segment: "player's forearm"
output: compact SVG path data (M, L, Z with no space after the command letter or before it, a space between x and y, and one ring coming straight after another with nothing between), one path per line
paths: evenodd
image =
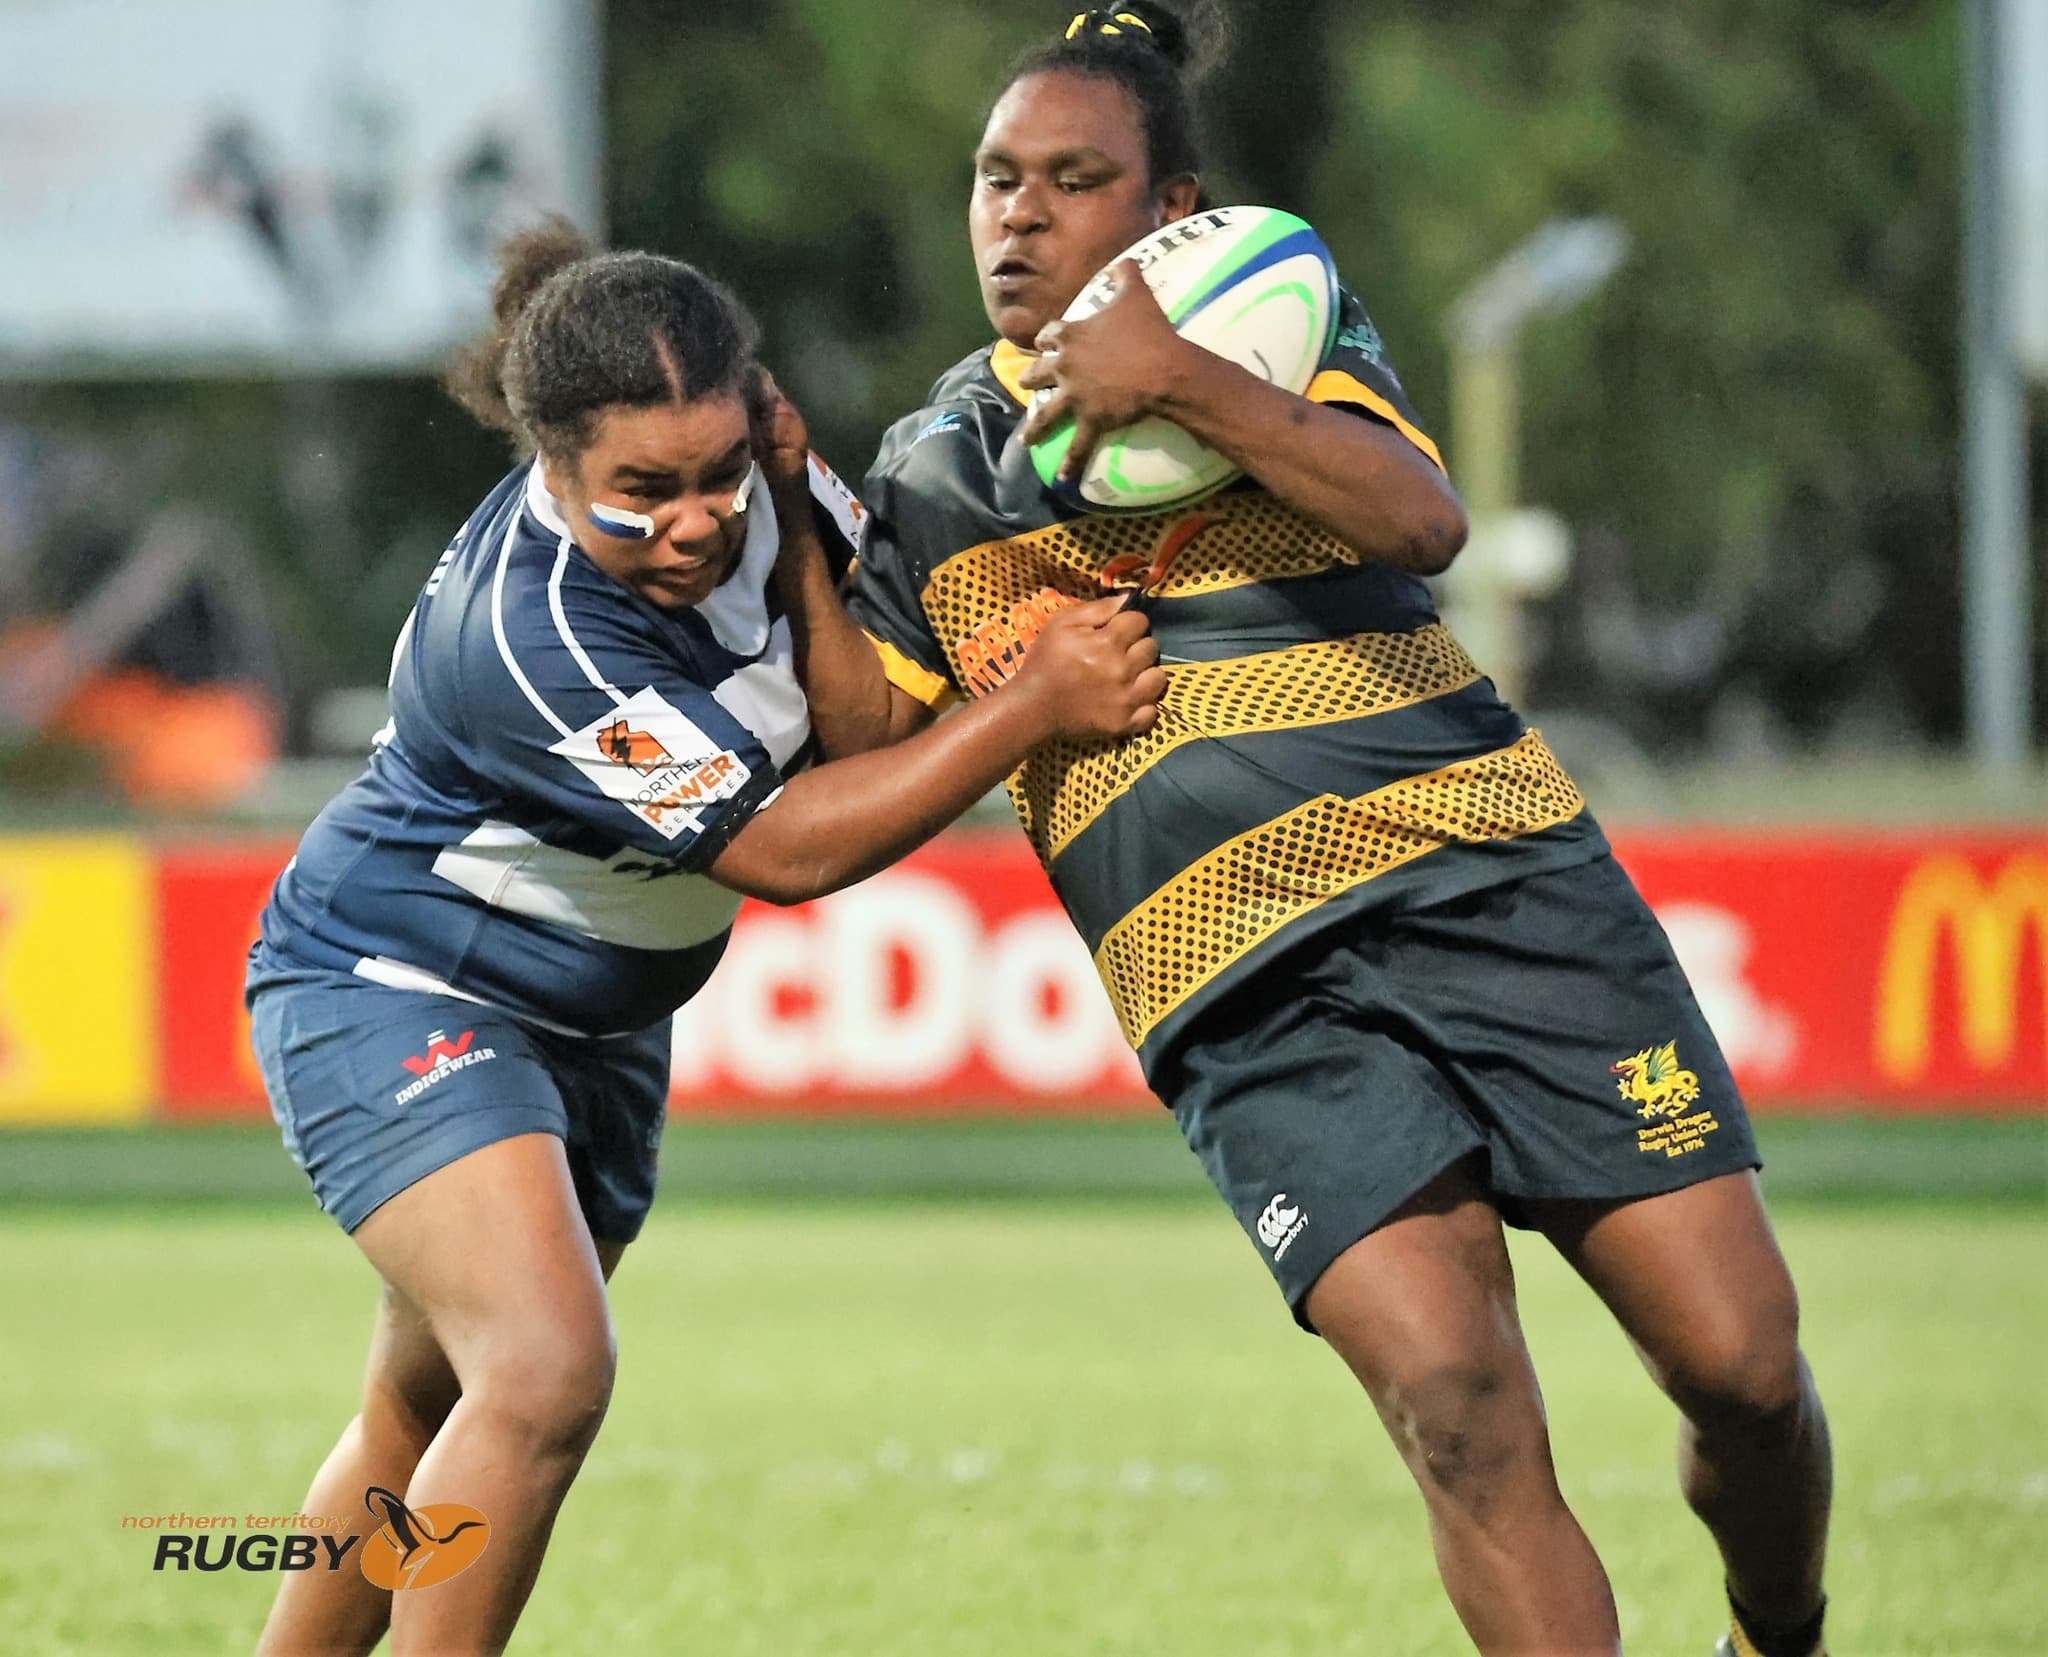
M1186 354L1157 400L1158 412L1232 459L1271 492L1319 522L1363 555L1423 576L1445 570L1464 544L1467 526L1461 502L1444 476L1400 435L1375 423L1279 389L1223 358L1195 348Z
M1054 732L1054 722L1038 691L1019 680L893 747L828 763L789 781L779 799L750 822L712 867L713 876L737 890L779 905L803 902L854 884L903 857L950 824L1012 772L1034 745Z
M811 522L807 498L785 505L779 497L776 505L784 533L774 576L790 621L797 673L809 703L811 724L826 758L834 761L883 746L890 740L890 689L874 647L847 614L834 585L820 540Z

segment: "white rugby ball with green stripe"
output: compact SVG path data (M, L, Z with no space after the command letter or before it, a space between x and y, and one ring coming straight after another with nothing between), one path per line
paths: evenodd
M1255 205L1202 210L1150 233L1096 275L1064 313L1067 321L1093 315L1115 295L1113 270L1124 258L1136 259L1159 306L1183 337L1291 392L1305 392L1336 335L1339 306L1337 275L1330 254L1315 230L1294 214ZM1045 485L1070 504L1097 512L1145 513L1183 505L1224 487L1240 474L1233 462L1169 421L1154 416L1105 435L1076 480L1057 479L1073 438L1073 422L1065 419L1030 449L1034 465Z

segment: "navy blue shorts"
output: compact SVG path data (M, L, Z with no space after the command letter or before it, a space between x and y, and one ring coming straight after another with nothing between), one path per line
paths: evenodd
M540 1030L505 1013L450 997L388 988L339 972L281 963L260 950L251 972L252 1043L291 1158L307 1173L321 1207L350 1233L388 1199L444 1166L497 1141L537 1131L561 1138L579 1200L595 1240L624 1243L637 1236L652 1202L669 1085L670 1022L619 1039L581 1039Z
M1632 1200L1760 1165L1743 1101L1660 925L1617 862L1605 856L1414 911L1374 917L1315 936L1221 1000L1151 1079L1304 1325L1303 1303L1321 1272L1445 1168L1468 1158L1509 1223L1527 1224L1527 1201L1548 1198Z

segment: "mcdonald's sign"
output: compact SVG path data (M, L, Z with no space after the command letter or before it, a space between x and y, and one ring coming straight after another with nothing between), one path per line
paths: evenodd
M1614 833L1618 855L1659 919L1749 1104L1758 1111L2048 1114L2048 831L2025 825L1784 830L1661 826ZM801 1115L897 1113L1157 1113L1081 944L1021 835L970 829L940 839L863 886L793 911L746 905L719 973L676 1019L673 1106L681 1112ZM241 1006L244 957L272 878L291 848L277 841L165 842L84 837L0 838L0 1124L269 1117Z
M1915 865L1898 890L1880 965L1873 1025L1873 1062L1880 1079L1903 1088L1925 1083L1942 1067L1961 1066L1974 1077L2030 1077L2048 1095L2048 854L2016 853L1985 873L1959 852L1942 852ZM2027 986L2028 940L2033 942L2031 995Z

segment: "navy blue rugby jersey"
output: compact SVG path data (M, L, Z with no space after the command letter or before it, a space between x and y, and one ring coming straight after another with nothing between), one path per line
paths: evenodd
M551 1029L592 1037L627 1033L653 1026L698 991L720 958L742 898L704 873L721 850L811 754L809 711L794 669L790 628L770 578L780 539L768 490L756 488L740 563L708 600L689 610L663 611L607 577L575 545L536 462L504 478L444 552L398 636L390 682L391 713L363 774L331 802L307 831L262 915L262 943L274 957L491 1005ZM814 461L812 503L828 548L842 568L856 550L864 515L843 483Z
M934 385L926 407L890 428L861 493L872 520L850 604L897 686L931 706L989 691L1012 674L1055 609L1120 586L1142 590L1170 682L1156 729L1127 743L1061 743L1041 748L1010 780L1011 799L1149 1072L1187 1035L1205 1003L1314 931L1377 908L1421 905L1600 855L1606 843L1569 778L1442 625L1424 581L1368 559L1249 479L1192 506L1139 516L1092 515L1067 507L1042 486L1015 435L1030 394L1018 383L1030 356L1004 341L965 358ZM1441 468L1362 304L1345 290L1337 339L1306 395L1392 427Z

